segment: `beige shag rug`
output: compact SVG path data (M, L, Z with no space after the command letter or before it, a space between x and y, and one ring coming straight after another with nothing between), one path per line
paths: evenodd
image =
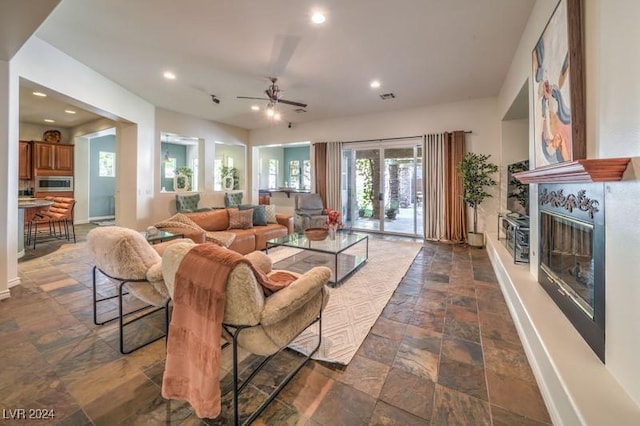
M346 365L350 362L384 308L422 246L418 243L389 241L373 238L369 238L369 258L367 263L336 288L328 287L330 298L322 316L322 345L313 358L319 360ZM316 323L295 339L288 347L307 355L317 344L318 323ZM288 248L278 248L268 251L274 263L300 251Z

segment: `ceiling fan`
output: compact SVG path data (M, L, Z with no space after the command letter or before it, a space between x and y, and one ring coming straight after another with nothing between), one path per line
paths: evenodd
M270 105L273 106L277 105L278 103L301 107L302 108L306 108L307 104L299 102L292 101L281 98L281 91L277 83L277 77L269 77L271 84L265 91L267 98L249 97L243 96L239 96L236 98L242 99L246 99L265 100L269 101Z

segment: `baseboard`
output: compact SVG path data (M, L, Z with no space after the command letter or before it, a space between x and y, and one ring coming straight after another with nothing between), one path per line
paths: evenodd
M529 272L529 264L515 264L509 252L496 238L496 234L487 234L487 251L540 390L554 425L595 424L640 424L640 410L582 338L566 317Z
M10 298L10 290L7 289L5 290L0 291L0 300L2 300Z
M8 281L8 288L11 288L16 286L20 284L21 284L21 280L19 276Z

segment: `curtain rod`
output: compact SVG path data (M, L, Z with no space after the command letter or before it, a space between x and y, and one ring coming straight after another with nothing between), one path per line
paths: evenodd
M382 138L370 139L362 140L346 141L342 143L353 143L370 142L383 141L402 140L407 139L422 138L423 136L424 135L419 135L417 136L398 137L386 138ZM470 134L473 132L471 131L464 131L465 134Z

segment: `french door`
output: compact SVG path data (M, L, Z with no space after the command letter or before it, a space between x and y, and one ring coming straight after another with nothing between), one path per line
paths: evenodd
M407 235L423 237L422 166L422 146L413 139L399 140L358 144L348 144L343 147L342 158L342 169L343 185L342 189L343 213L347 226L354 230Z

